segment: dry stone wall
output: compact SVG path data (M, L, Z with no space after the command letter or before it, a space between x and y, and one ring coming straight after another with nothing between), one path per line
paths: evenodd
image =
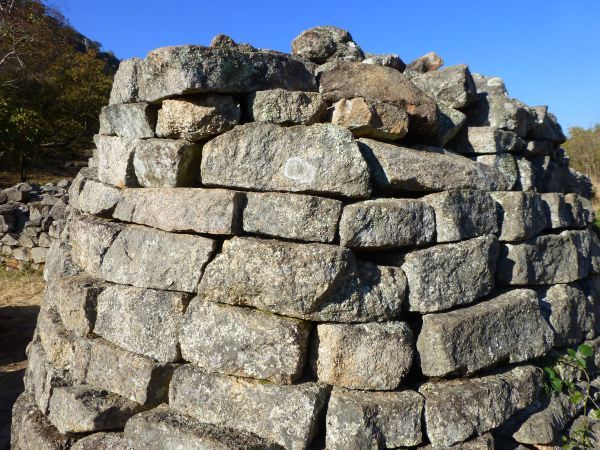
M293 55L260 50L219 35L210 46L165 47L120 64L108 106L103 109L95 156L72 183L66 227L52 247L45 270L48 287L29 357L25 392L14 407L13 448L256 449L515 448L520 444L552 445L577 414L562 397L545 398L540 359L555 350L585 342L600 348L600 242L590 227L594 217L589 180L569 168L561 128L546 107L530 107L509 96L501 79L472 74L465 64L444 68L440 57L431 53L407 65L396 55L366 55L345 30L322 26L303 32L292 44Z

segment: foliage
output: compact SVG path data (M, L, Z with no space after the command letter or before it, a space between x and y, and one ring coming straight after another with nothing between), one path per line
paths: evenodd
M557 358L553 367L548 366L544 368L547 380L545 387L547 394L567 394L571 404L581 406L583 410L583 426L571 431L570 436L563 436L563 449L568 450L579 448L594 448L590 435L590 423L588 417L588 407L591 407L590 414L596 419L600 420L600 408L591 394L591 377L587 359L593 355L593 349L589 345L583 344L576 349L567 349L566 353ZM575 371L575 377L569 377L562 374L558 367L566 367ZM582 384L576 381L582 379Z
M569 154L571 166L576 170L587 175L596 183L600 182L600 122L589 128L575 127L568 128L570 137L563 145Z

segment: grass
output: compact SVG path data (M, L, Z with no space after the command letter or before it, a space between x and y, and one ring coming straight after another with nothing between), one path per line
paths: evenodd
M40 305L44 287L44 280L41 271L27 270L6 270L0 266L0 308L6 307Z

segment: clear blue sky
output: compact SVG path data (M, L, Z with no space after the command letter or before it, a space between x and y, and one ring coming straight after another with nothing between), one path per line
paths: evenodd
M467 62L473 72L503 77L511 95L531 105L548 104L565 129L573 125L589 126L600 121L600 0L524 0L494 1L440 0L350 1L306 0L287 1L189 0L50 0L80 32L102 43L105 50L112 50L119 58L144 57L151 49L162 46L193 43L207 45L213 36L219 33L229 34L238 42L247 42L255 46L289 52L292 39L303 30L318 25L335 25L348 30L363 50L376 53L397 53L406 62L432 50L440 54L448 65Z

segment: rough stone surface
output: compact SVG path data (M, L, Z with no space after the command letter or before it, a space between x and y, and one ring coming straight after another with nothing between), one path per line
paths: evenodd
M544 209L547 223L551 229L560 229L569 227L573 221L572 207L566 202L563 194L555 193L541 193L541 199L544 204Z
M340 59L350 61L361 61L365 58L361 49L353 40L349 32L340 28L332 26L319 26L304 31L293 40L292 45L292 54L306 58L318 64L322 64L332 59Z
M477 162L494 168L504 175L505 178L508 182L508 189L512 190L519 181L520 179L518 164L516 158L512 154L506 153L501 153L499 154L494 154L480 155L474 158Z
M142 60L138 58L131 58L120 62L118 70L115 75L110 96L109 104L127 103L136 102L138 99L139 90L138 77L138 73Z
M132 186L137 186L138 182L133 167L134 149L133 140L114 136L106 136L98 135L94 138L97 149L97 163L98 177L101 182L119 187Z
M429 71L423 74L412 77L411 82L428 94L432 96L438 102L443 103L452 108L458 109L463 108L476 99L476 87L470 72L468 66L464 64L458 64L441 70Z
M312 241L328 243L335 239L339 219L342 212L342 203L337 200L299 194L283 193L257 193L247 192L246 197L247 201L243 211L243 230L248 233L306 241Z
M327 411L326 440L327 449L338 450L372 448L393 448L418 445L423 441L421 432L424 401L423 397L414 391L406 390L395 392L365 392L334 388L330 398Z
M420 199L425 203L432 207L435 213L436 237L436 242L450 242L468 239L488 234L496 234L498 230L498 213L495 201L487 192L474 190L453 190L428 195Z
M184 140L156 139L135 140L132 163L139 185L145 187L183 187L197 185L199 180L199 166L201 146Z
M425 315L423 319L423 326L417 341L417 347L420 356L422 372L427 376L442 376L455 373L470 374L505 361L513 363L521 362L545 354L552 346L554 339L553 332L543 318L536 293L532 290L523 289L506 292L482 303L455 311Z
M206 300L243 306L250 306L280 314L310 320L352 322L393 319L399 315L405 295L406 278L398 268L388 267L358 262L350 251L340 247L323 244L300 244L250 238L235 237L224 243L222 251L207 267L198 288L198 296Z
M368 169L349 131L329 124L317 124L309 126L296 126L283 128L273 124L250 123L235 128L231 131L215 138L204 146L202 154L202 180L205 185L229 187L263 191L272 190L339 195L351 197L367 197L370 193L370 183Z
M158 113L158 118L156 128L156 135L163 138L184 139L190 141L200 141L229 130L239 123L240 117L240 109L232 97L224 95L206 95L181 99L167 99L162 102L162 106Z
M355 137L370 137L385 140L397 140L405 136L408 131L409 121L407 113L404 109L393 104L361 98L354 98L352 99L342 99L335 103L332 115L332 123L349 129Z
M194 449L207 450L282 450L281 446L265 440L251 433L241 431L209 424L203 423L188 416L171 411L167 408L158 408L151 411L141 413L133 417L127 422L124 433L127 444L134 450Z
M98 432L78 440L71 448L71 450L129 450L128 446L123 437L123 433L115 432Z
M497 279L504 284L517 285L534 285L572 282L586 277L589 272L590 266L589 254L590 250L590 234L584 231L564 231L557 235L546 235L537 237L521 243L507 244L502 245L498 266Z
M462 156L439 149L429 147L422 149L403 147L367 139L360 139L360 147L370 168L374 186L382 191L434 192L456 189L505 190L509 188L509 182L500 172L493 168L470 160Z
M493 154L520 151L523 147L523 141L516 133L489 126L482 126L476 127L470 126L464 128L457 136L457 138L448 146L453 150L459 153L470 154Z
M437 118L438 124L437 137L434 143L438 146L444 147L456 137L466 122L467 116L460 111L449 107L443 104L438 104L438 113Z
M408 301L410 310L422 313L429 313L449 309L456 306L468 304L490 293L494 287L494 277L499 251L499 245L497 239L493 236L485 236L457 243L440 245L429 248L408 253L404 258L402 268L408 280Z
M406 71L421 73L425 73L436 70L444 64L444 60L440 56L434 52L430 52L412 61L406 67Z
M122 196L114 211L113 217L122 221L134 223L173 232L189 232L219 235L233 235L241 230L241 212L243 200L243 194L233 191L218 189L188 188L173 189L167 188L145 188L141 189L123 189Z
M565 201L571 213L572 219L572 226L578 228L585 228L594 222L595 218L595 210L591 201L583 196L573 193L565 194Z
M310 125L319 122L325 115L327 108L327 104L323 101L322 97L319 93L311 92L289 91L282 89L273 89L275 90L260 91L250 94L247 99L248 109L251 119L257 122L264 122L285 125Z
M179 330L189 298L186 294L115 285L107 287L97 298L97 315L94 333L128 350L157 360L161 362L174 362L180 358L178 343Z
M182 357L208 371L289 384L297 380L305 366L310 324L301 320L282 317L252 309L214 303L196 297L188 307L181 328L180 337Z
M530 405L537 397L543 377L540 370L532 366L522 366L503 373L470 380L459 380L424 384L419 391L425 398L425 419L428 436L435 449L439 446L449 446L463 441L476 434L482 434L499 426L515 412Z
M111 185L102 183L93 179L85 179L81 184L81 190L75 193L74 189L70 192L75 194L76 201L70 200L69 205L85 213L97 215L110 215L121 198L121 190Z
M116 104L103 107L100 115L100 129L99 133L102 135L113 135L132 139L139 138L151 138L155 136L155 130L157 118L156 106L142 102L140 103Z
M534 120L530 122L530 129L528 134L528 138L536 140L547 140L559 145L567 140L555 116L548 112L548 106L538 106L532 108Z
M492 192L491 196L497 203L499 208L500 224L500 230L499 239L503 241L519 241L528 239L536 235L549 226L542 199L539 194L535 193L515 192Z
M47 304L43 304L41 308L38 317L37 329L41 344L47 356L48 362L52 364L56 369L69 370L73 370L79 361L76 358L76 339L74 335L66 330L62 323L59 315L54 308Z
M340 220L339 231L341 244L348 247L378 249L412 246L426 244L433 241L436 226L433 208L418 200L396 199L390 198L364 201L345 206Z
M172 409L196 418L201 422L240 429L273 441L291 450L306 448L316 433L320 417L326 401L327 388L311 383L306 383L290 386L282 386L223 375L211 375L187 365L177 368L171 381L169 404Z
M396 54L377 54L367 53L362 63L367 64L373 64L392 68L401 72L405 70L406 66L400 57Z
M44 414L48 414L49 402L54 388L63 386L67 386L71 384L73 380L67 371L57 369L48 362L47 357L42 346L39 342L35 342L30 345L28 352L28 362L24 380L27 391L31 394L32 398L39 409Z
M388 322L386 323L352 324L321 324L317 325L316 349L313 358L313 368L320 382L355 389L378 390L396 390L412 366L414 353L413 334L405 322Z

